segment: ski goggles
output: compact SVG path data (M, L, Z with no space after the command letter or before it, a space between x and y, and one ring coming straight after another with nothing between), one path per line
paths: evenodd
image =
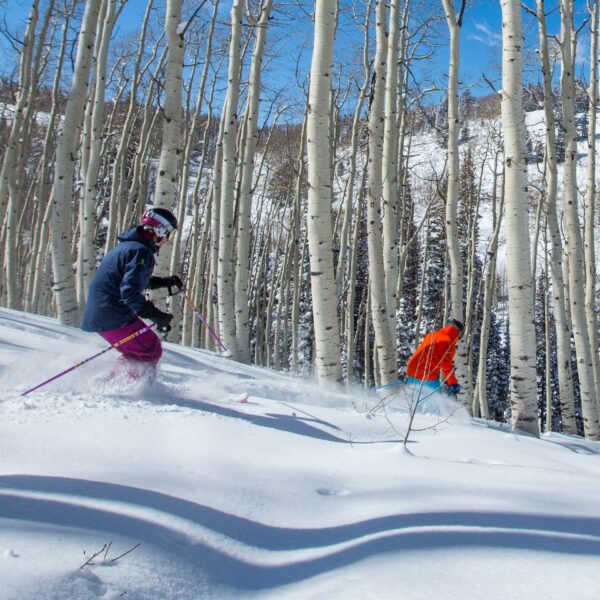
M175 230L172 224L160 214L151 209L146 212L142 220L142 224L152 227L157 236L161 238L165 237L168 238Z

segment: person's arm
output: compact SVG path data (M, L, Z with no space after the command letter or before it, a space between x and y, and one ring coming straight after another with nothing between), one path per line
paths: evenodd
M167 288L169 296L174 295L183 289L183 285L182 281L179 276L175 275L171 275L167 277L151 276L149 284L149 289L152 290L163 288Z
M451 386L459 384L455 375L454 370L455 344L450 344L445 352L444 352L440 362L440 369L443 375L444 382Z
M154 258L149 251L141 250L132 251L126 258L124 266L124 272L120 287L120 291L121 301L129 307L136 314L141 310L146 301L143 291L148 288L150 279L154 264Z

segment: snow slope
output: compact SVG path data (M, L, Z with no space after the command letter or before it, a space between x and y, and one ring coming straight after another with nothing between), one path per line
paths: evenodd
M0 315L0 599L261 599L496 599L521 598L598 600L600 589L600 444L555 434L536 440L454 412L448 419L418 414L406 451L401 444L408 417L399 400L378 408L379 399L365 392L331 393L313 384L259 368L238 365L206 352L166 344L160 383L152 387L106 383L106 376L117 358L114 350L23 399L20 392L106 347L100 337L59 326L54 320L2 309Z

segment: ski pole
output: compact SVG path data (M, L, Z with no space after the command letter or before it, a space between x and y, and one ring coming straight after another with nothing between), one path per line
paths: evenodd
M84 360L61 372L32 388L27 390L20 395L24 396L50 383L72 371L91 361L114 348L121 346L156 326L156 323L151 324L131 334L125 338L113 344L96 354Z
M184 288L179 291L184 297L186 301L190 306L193 312L202 324L205 325L211 335L219 345L223 349L225 353L230 354L227 348L221 339L215 331L203 317L199 311L194 304Z
M376 386L372 386L368 389L372 389L376 390L397 386L402 384L406 381L404 379L400 379L389 383L384 385Z

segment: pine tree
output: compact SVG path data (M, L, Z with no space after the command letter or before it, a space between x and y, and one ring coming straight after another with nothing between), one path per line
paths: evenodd
M555 107L554 111L556 123L556 133L555 150L556 162L560 164L564 163L566 154L566 148L565 131L562 125L563 119L562 103L558 97L555 103Z
M436 106L434 114L434 124L436 141L441 148L446 149L448 142L448 101L446 96L439 105Z
M491 314L490 329L490 334L487 351L487 393L490 415L491 419L501 422L510 421L510 405L508 394L510 375L510 355L508 329L508 323L499 319L495 311Z
M418 285L422 251L421 244L417 236L406 253L406 262L403 273L402 288L396 322L396 334L398 342L398 357L400 368L405 366L414 349L414 332L416 317L416 311L419 299L418 298L419 285ZM404 232L403 240L411 240L415 234L416 228L414 223L412 189L407 185L404 194L404 208L401 226Z
M469 346L467 350L471 357L470 364L477 364L479 353L479 340L483 315L483 306L480 300L481 293L480 284L483 278L483 263L477 252L480 239L479 193L477 182L473 153L470 148L464 155L461 168L459 184L458 230L460 250L466 276L463 287L463 302L466 307L466 316L469 320L470 337L466 342Z
M422 307L420 326L416 337L421 338L426 332L441 326L444 320L444 303L447 272L445 217L445 207L442 200L438 199L430 208L429 222L425 231L427 237L426 252L421 261L420 283L423 290L421 301Z

